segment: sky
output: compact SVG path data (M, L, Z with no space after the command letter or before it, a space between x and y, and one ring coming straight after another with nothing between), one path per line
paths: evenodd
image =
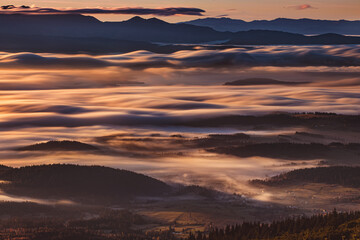
M198 0L194 1L190 0L159 0L155 1L143 0L105 0L101 1L97 0L80 0L76 1L70 0L39 0L35 1L23 0L16 0L14 1L2 1L2 5L12 4L15 5L24 5L40 7L65 8L106 7L136 7L153 8L176 7L193 7L205 10L204 17L227 17L246 20L265 19L273 19L281 17L288 18L303 18L326 19L336 20L340 19L355 20L360 20L360 0L307 0L255 0L224 0L220 1L212 0ZM115 21L124 20L132 17L132 15L110 14L104 15L95 15L98 19L106 21ZM176 16L158 17L169 22L174 22L190 20L198 18L200 16Z

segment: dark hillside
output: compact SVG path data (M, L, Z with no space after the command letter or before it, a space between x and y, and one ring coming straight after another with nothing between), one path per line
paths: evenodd
M16 149L16 150L21 151L78 151L99 150L98 148L89 144L83 143L76 141L72 141L64 140L62 141L50 141L22 147Z
M264 180L252 180L251 183L269 186L289 186L298 184L309 183L337 184L342 186L360 188L360 167L333 166L335 167L320 167L314 168L300 169L281 174Z
M11 168L5 171L0 174L0 179L12 182L9 184L2 184L1 188L6 192L12 194L43 198L70 199L83 202L97 202L102 201L110 203L129 199L139 196L160 196L172 190L168 185L156 179L129 171L98 166L90 166L68 165L56 164L54 165L48 165L30 166L18 168Z

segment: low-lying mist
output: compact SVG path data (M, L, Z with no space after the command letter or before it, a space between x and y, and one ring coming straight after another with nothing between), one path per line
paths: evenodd
M90 165L102 165L129 170L146 174L169 183L194 184L232 193L247 194L261 200L270 198L248 184L248 180L270 176L293 169L333 164L335 160L322 157L307 157L303 159L288 159L256 155L244 156L207 149L219 147L208 134L232 134L239 133L251 135L248 144L286 142L304 144L316 143L328 145L332 142L359 143L359 135L353 128L343 129L341 119L334 124L329 120L321 130L324 123L294 124L282 125L274 118L256 125L242 125L234 118L228 126L216 121L206 124L208 119L219 117L246 116L250 115L259 116L273 113L318 112L357 115L360 111L360 63L358 46L258 46L219 50L207 50L200 48L194 51L181 51L170 54L157 54L141 51L124 54L100 55L75 55L40 53L0 53L0 129L2 136L0 140L0 164L15 166L58 163L72 163ZM53 140L67 140L83 142L98 147L100 151L19 151L15 149ZM274 79L277 84L250 84L253 78ZM226 82L246 79L247 86L226 86ZM348 161L354 161L355 154L346 155ZM316 139L316 134L325 135ZM301 135L295 132L310 133ZM296 119L296 123L304 121Z

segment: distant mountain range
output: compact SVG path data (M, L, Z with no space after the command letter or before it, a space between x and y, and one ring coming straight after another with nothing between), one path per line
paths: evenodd
M33 35L81 38L95 38L155 42L178 43L196 43L220 40L230 39L233 33L225 33L216 31L208 27L201 27L188 24L171 24L156 18L144 19L140 17L134 17L126 21L118 22L102 22L91 16L75 15L66 14L62 15L29 15L14 14L10 15L0 15L0 21L1 35Z
M288 33L280 31L256 30L233 32L223 32L215 30L209 27L197 26L185 23L172 24L155 18L145 19L138 17L134 17L126 21L118 22L102 22L93 17L80 15L42 15L0 14L0 51L21 52L19 51L74 53L82 52L95 54L125 52L144 50L160 53L169 53L181 50L189 50L194 49L195 45L176 45L180 43L193 44L210 43L240 45L275 45L279 44L300 45L323 44L360 44L360 37L352 37L335 34L326 34L314 36L305 36L300 34Z
M210 27L218 31L228 31L233 32L253 30L265 30L280 31L303 34L310 35L317 34L334 33L348 35L360 35L360 21L354 21L340 20L336 21L326 20L304 19L294 19L280 18L272 20L258 20L247 22L242 20L227 18L205 18L189 21L184 23L195 25L197 26Z

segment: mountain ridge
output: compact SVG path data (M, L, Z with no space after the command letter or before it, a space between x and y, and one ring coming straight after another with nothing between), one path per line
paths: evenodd
M205 26L210 27L218 31L229 31L234 32L252 30L265 30L284 31L293 33L308 34L314 34L335 33L349 35L360 35L360 20L328 20L304 18L297 19L283 18L278 18L271 20L261 20L245 21L240 19L224 18L202 18L184 22L180 22L183 23L192 24L198 26Z

